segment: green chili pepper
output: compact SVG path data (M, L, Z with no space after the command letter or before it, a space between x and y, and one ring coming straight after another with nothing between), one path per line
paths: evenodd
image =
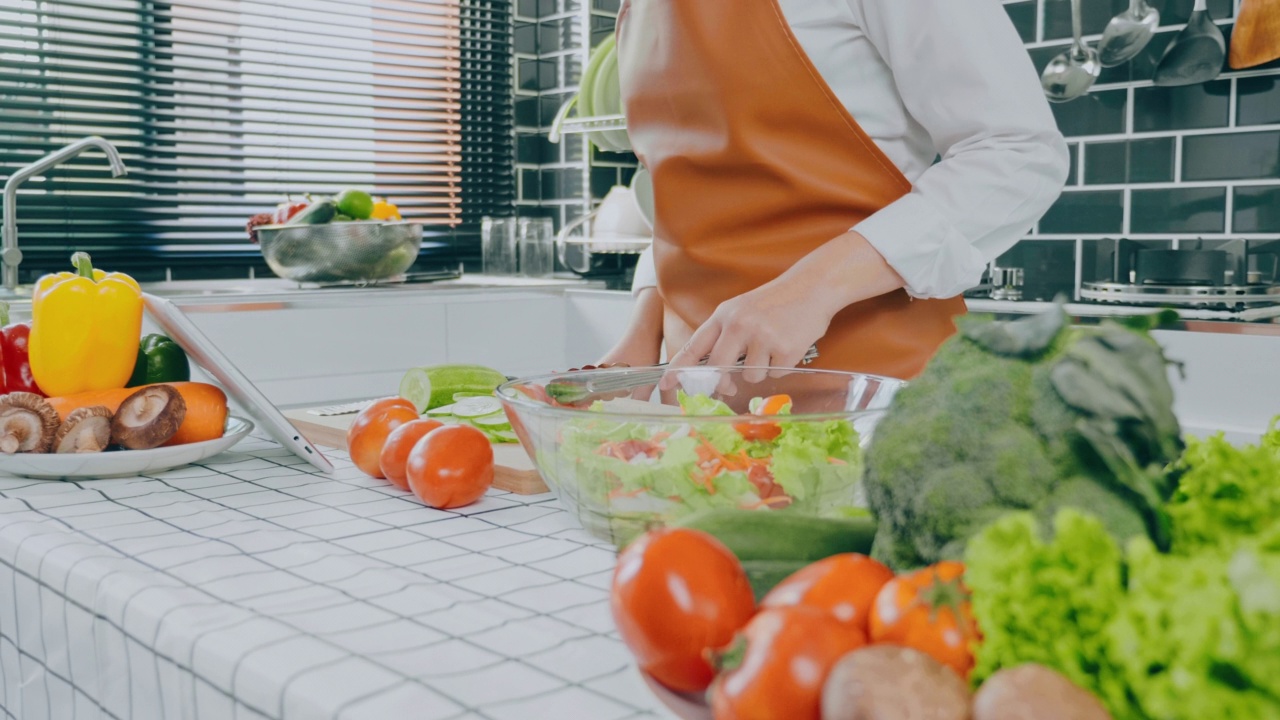
M127 387L136 387L150 384L188 381L190 377L190 368L188 359L182 348L172 340L164 335L151 334L142 338L139 347L137 361Z

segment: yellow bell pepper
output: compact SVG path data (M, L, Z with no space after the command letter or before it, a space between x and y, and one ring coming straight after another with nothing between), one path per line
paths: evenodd
M87 391L123 388L129 381L137 359L141 333L143 302L140 287L134 279L122 273L107 273L93 268L88 253L75 253L71 259L78 271L46 275L37 282L32 299L32 327L29 340L30 366L36 383L47 396L59 397Z
M390 221L400 221L402 218L396 205L393 204L384 199L381 199L375 203L370 217L375 220Z

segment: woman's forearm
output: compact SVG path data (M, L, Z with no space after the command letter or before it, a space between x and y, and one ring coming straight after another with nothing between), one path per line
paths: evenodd
M851 231L822 245L803 258L785 273L770 283L785 297L810 297L815 306L815 310L829 318L848 306L904 287L904 280L886 261L884 257L859 233Z

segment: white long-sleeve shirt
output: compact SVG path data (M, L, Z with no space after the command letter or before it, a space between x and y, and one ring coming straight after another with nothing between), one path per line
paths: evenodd
M779 0L785 18L816 69L861 126L913 185L911 192L852 228L865 236L905 281L908 294L923 298L954 296L977 284L986 265L1024 236L1058 197L1067 176L1069 156L1028 55L999 0ZM636 269L633 291L657 285L652 255L646 251Z

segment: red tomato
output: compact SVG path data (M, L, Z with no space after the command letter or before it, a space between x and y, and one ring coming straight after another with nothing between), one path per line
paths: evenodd
M622 637L641 669L669 688L682 692L705 691L715 675L707 657L708 652L730 642L737 631L749 620L756 607L748 577L734 554L714 537L701 531L677 528L661 528L647 532L625 548L619 557L612 582L611 605L613 617Z
M761 607L808 606L829 612L840 621L856 628L864 634L868 632L868 618L873 602L883 586L894 578L893 572L882 564L864 555L853 553L846 553L829 557L809 565L789 576L771 590L762 600Z
M376 478L384 477L380 465L380 458L385 442L392 431L404 424L420 419L415 406L407 400L400 398L387 398L378 401L359 414L347 433L348 450L354 464L366 474Z
M961 581L964 570L962 562L944 561L915 572L897 577L885 585L877 596L870 614L870 637L873 643L887 642L912 648L923 652L953 669L966 680L974 664L972 646L979 638L978 629L970 610L969 593Z
M380 455L379 464L383 475L400 489L409 490L406 469L409 453L421 438L433 430L444 425L438 420L424 418L409 422L396 428L387 438Z
M754 440L771 441L777 438L781 433L781 426L775 422L750 421L734 425L745 440ZM792 405L792 398L784 393L764 398L752 414L763 417L777 415Z
M866 637L860 630L852 629L827 612L804 606L764 608L748 623L735 644L720 656L725 669L712 686L711 703L715 720L820 720L823 685L831 669L846 654L866 645Z
M406 470L409 487L425 504L437 508L450 508L463 506L474 502L482 496L492 484L494 477L494 454L490 441L481 431L466 425L447 425L431 431L419 440L409 453Z
M284 224L294 216L310 205L306 202L290 202L279 203L273 215L273 220L274 224Z

